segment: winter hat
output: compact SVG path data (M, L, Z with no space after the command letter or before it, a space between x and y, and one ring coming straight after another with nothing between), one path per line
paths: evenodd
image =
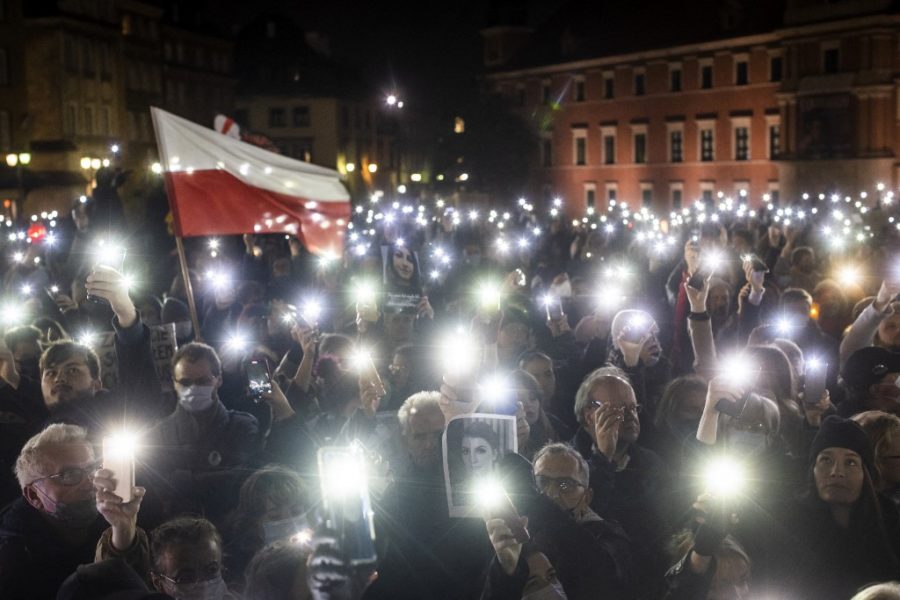
M900 353L892 352L884 348L873 346L869 346L855 351L848 359L841 373L843 381L850 390L865 391L872 385L878 382L888 373L900 373Z
M870 441L864 430L854 421L835 415L830 415L822 422L818 432L812 442L809 455L810 464L814 464L819 453L825 449L833 447L849 449L857 453L862 459L869 472L870 476L875 477L877 473L875 466L873 449Z

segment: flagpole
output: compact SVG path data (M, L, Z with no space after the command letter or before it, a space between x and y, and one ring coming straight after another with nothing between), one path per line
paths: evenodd
M192 323L194 331L194 340L198 342L203 341L200 331L199 321L187 262L184 248L183 239L179 234L175 236L180 265L186 293Z

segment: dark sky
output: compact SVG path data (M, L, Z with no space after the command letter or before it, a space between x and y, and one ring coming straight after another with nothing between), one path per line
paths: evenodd
M204 0L207 9L203 12L225 31L234 31L257 16L270 13L291 16L303 29L323 31L330 37L334 57L363 67L372 82L382 82L385 93L395 86L410 106L422 110L427 106L446 108L471 95L476 87L475 81L481 66L482 46L479 31L488 20L489 0L454 0L447 2L401 0L389 2L320 0L313 2L278 0ZM531 13L533 20L540 20L552 6L559 4L558 0L528 1L536 7Z

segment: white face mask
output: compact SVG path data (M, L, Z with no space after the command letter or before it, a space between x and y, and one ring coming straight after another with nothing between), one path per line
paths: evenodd
M179 600L222 600L228 590L220 574L214 578L207 581L185 584L175 584L171 586L174 589L170 593L173 597Z
M181 387L178 391L179 401L182 407L187 411L192 413L201 412L209 408L213 404L214 400L213 394L214 386L196 386Z
M560 582L555 582L546 587L523 596L521 600L567 600L567 596Z

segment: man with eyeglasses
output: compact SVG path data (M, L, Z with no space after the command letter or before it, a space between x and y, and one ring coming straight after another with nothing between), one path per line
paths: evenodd
M669 489L661 459L653 452L637 444L641 429L639 418L641 410L626 374L616 367L604 367L594 371L582 382L575 399L575 414L580 426L571 444L587 462L590 468L591 508L601 516L619 523L634 543L636 560L641 569L639 580L648 586L659 583L659 573L665 573L665 559L658 550L669 531L665 518L666 496ZM652 589L644 588L645 592L654 593Z
M136 524L136 517L144 492L143 488L133 488L134 499L127 504L107 490L114 485L107 471L97 471L99 464L85 430L75 425L52 424L29 440L22 449L16 462L15 471L23 496L11 504L0 515L0 597L5 600L45 598L55 597L57 589L79 564L93 562L97 543L108 526L110 531L105 536L114 551L123 556L129 553L139 552L140 538ZM93 480L95 470L102 477Z
M589 466L582 456L566 443L550 443L536 453L533 468L534 479L540 496L530 503L523 502L521 508L526 509L531 540L525 547L516 540L506 520L494 518L485 521L497 557L492 563L483 597L561 598L578 599L596 598L600 590L605 598L627 599L636 597L630 541L620 526L598 516L590 507L592 491L589 485ZM548 582L542 581L532 559L536 552L550 564L556 575ZM509 592L507 597L500 590Z

